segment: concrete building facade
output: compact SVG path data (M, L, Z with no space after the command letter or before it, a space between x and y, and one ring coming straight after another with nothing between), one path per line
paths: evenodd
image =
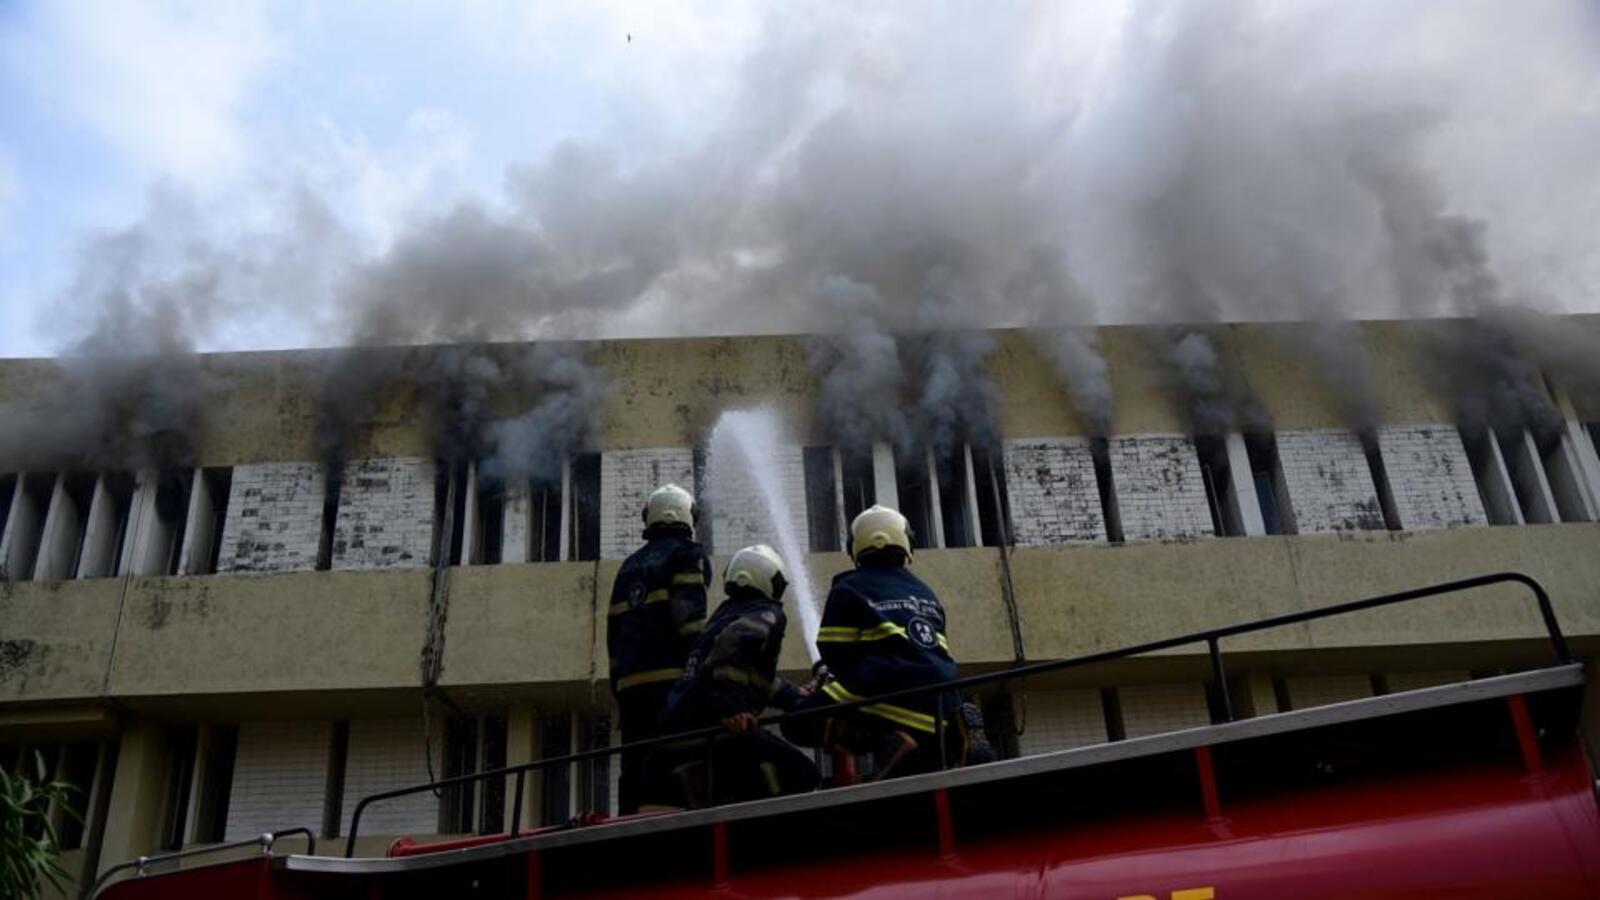
M842 454L825 431L805 338L773 337L598 342L584 349L608 385L593 445L570 455L558 476L498 483L473 458L442 466L412 396L398 388L334 467L318 449L309 353L227 354L203 360L221 391L196 440L197 458L181 470L0 472L0 766L43 755L54 772L83 786L86 826L67 829L67 863L84 881L121 859L300 826L337 838L360 797L388 788L616 742L604 654L608 590L620 562L638 543L643 497L668 480L706 493L706 441L725 410L771 409L787 433L772 460L814 585L845 569L844 522L867 501L900 503L918 526L917 572L939 591L950 615L950 645L967 672L1064 657L1484 572L1522 570L1547 585L1574 647L1589 660L1600 656L1600 402L1546 372L1547 399L1562 419L1557 433L1497 433L1462 426L1430 367L1423 327L1397 322L1361 324L1377 420L1364 434L1352 431L1339 401L1302 366L1276 325L1215 327L1218 349L1265 411L1248 426L1200 435L1153 366L1141 328L1103 328L1097 338L1109 370L1115 411L1108 434L1085 428L1050 365L1022 332L999 332L987 368L997 393L998 444L941 451L878 444L866 455ZM1544 660L1540 621L1529 599L1506 587L1241 637L1229 645L1229 683L1212 685L1203 646L1074 671L982 697L995 736L1007 753L1036 753L1204 724L1217 715L1222 691L1240 714L1257 715L1471 677ZM490 785L374 807L359 851L378 853L394 835L495 831L506 823L509 785ZM615 766L598 763L529 780L524 809L543 822L614 804ZM764 531L746 483L726 485L705 520L716 560ZM25 405L48 397L54 363L0 362L0 398ZM783 662L797 673L810 664L792 633ZM1600 340L1600 319L1573 316L1571 326ZM503 396L495 408L514 415L525 398Z

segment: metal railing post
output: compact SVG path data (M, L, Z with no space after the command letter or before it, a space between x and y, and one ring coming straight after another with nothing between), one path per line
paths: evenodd
M1212 668L1213 677L1218 693L1223 722L1233 722L1233 712L1217 637L1211 637L1207 642Z
M515 789L512 812L512 820L510 826L510 835L514 837L520 835L520 828L525 787L525 780L526 770L519 769L516 773L514 785Z

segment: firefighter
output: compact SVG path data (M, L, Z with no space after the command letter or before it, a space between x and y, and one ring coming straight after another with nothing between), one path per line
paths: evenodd
M912 559L912 539L906 518L892 508L876 505L860 513L851 524L850 554L856 567L835 577L826 601L817 638L823 676L816 695L800 705L804 707L846 701L953 680L959 672L947 645L945 612L935 592L906 568ZM960 695L952 691L863 706L834 718L807 717L785 725L784 734L797 743L875 756L877 779L938 767L936 715L945 717L946 762L962 765L968 742Z
M766 708L788 709L809 691L777 676L778 660L787 626L781 601L789 580L782 558L768 545L754 545L742 548L730 558L723 580L727 598L719 605L688 655L682 675L670 692L663 721L663 733L683 732L721 724L729 734L708 746L698 738L682 746L666 746L650 757L645 798L651 808L706 805L727 801L743 801L814 790L820 777L809 756L756 724Z
M619 709L621 739L626 744L660 735L660 716L672 686L682 674L686 656L704 626L707 590L711 577L710 562L702 546L694 540L695 503L690 493L669 483L652 492L643 510L645 545L624 560L611 592L607 632L611 687ZM648 751L623 751L620 762L619 813L637 812Z

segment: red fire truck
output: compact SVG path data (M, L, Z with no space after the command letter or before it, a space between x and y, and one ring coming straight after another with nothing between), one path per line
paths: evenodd
M364 810L397 797L497 777L517 784L546 766L579 764L620 748L607 748L373 795L356 805L347 839L329 855L275 853L268 834L253 857L154 874L177 855L138 860L107 872L96 896L112 900L160 898L686 897L783 898L999 897L1086 900L1383 900L1600 898L1600 804L1578 724L1584 671L1573 662L1544 589L1525 575L1503 572L1067 659L965 678L953 686L969 690L1195 643L1208 647L1214 688L1227 684L1220 643L1236 635L1496 584L1513 583L1528 587L1550 634L1551 664L1445 685L1235 721L1224 690L1214 690L1216 721L1209 726L776 799L649 816L586 819L524 832L518 807L507 832L442 843L395 842L383 859L349 856Z

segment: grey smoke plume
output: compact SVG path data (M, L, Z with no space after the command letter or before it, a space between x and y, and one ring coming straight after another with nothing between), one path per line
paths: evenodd
M548 343L535 345L517 358L517 381L540 398L529 410L515 417L493 421L486 427L486 456L479 470L483 476L503 482L531 480L542 483L559 482L564 461L575 453L594 449L599 410L609 390L585 357L583 349L573 344Z
M1288 8L1248 2L1153 2L1128 6L1107 45L1077 46L1074 14L1050 7L975 10L957 5L862 14L855 6L774 9L724 112L671 151L568 141L546 157L510 167L503 192L412 220L378 253L315 252L344 230L337 220L282 227L252 245L286 248L279 268L272 254L233 253L243 271L307 273L252 280L277 291L192 288L221 304L190 336L211 340L274 295L336 310L335 342L369 346L605 336L844 331L833 348L814 352L824 388L823 415L841 442L923 440L986 427L982 341L919 335L1012 325L1037 326L1091 431L1108 427L1110 393L1092 345L1053 330L1114 321L1300 320L1328 324L1305 358L1332 392L1346 397L1366 380L1337 323L1359 315L1478 314L1537 283L1555 306L1600 295L1600 268L1586 235L1600 215L1600 181L1591 176L1600 123L1595 110L1594 7L1577 1L1516 5L1468 0L1432 8L1316 1ZM1156 345L1200 428L1259 416L1199 328ZM435 374L441 441L486 440L482 398L505 386L506 360L496 366L443 363ZM325 386L324 446L342 448L388 390L388 363L333 372ZM1416 175L1445 197L1415 223L1405 217ZM1373 410L1364 399L1346 414L1364 424ZM1488 306L1464 310L1453 300L1482 296Z
M1045 355L1064 384L1079 419L1091 437L1105 437L1110 433L1114 414L1114 402L1107 364L1099 351L1097 333L1091 328L1036 328L1031 331L1034 343Z

